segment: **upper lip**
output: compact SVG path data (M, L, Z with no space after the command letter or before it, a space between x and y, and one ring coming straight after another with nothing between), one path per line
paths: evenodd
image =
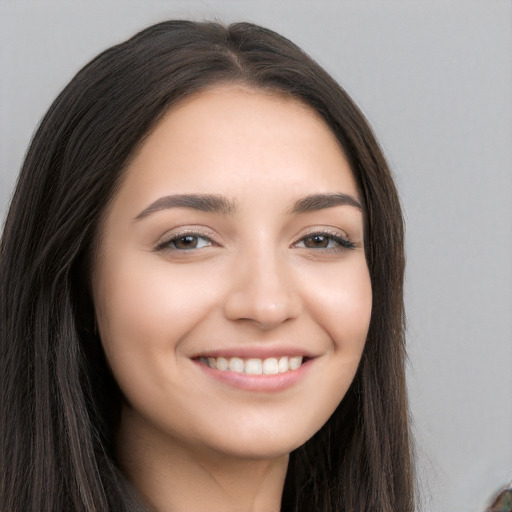
M307 358L317 357L314 354L307 350L293 346L289 347L276 345L274 346L246 346L228 347L216 349L209 349L195 353L191 358L210 357L222 357L227 358L238 357L242 359L247 359L251 358L264 359L274 357L279 358L277 357L290 356L288 357L301 356Z

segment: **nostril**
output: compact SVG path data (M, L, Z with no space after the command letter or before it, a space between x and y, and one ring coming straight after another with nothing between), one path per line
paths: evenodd
M251 322L258 325L262 330L269 330L298 316L300 308L296 302L298 301L291 299L286 302L272 302L264 297L249 292L246 294L239 294L235 297L230 297L225 304L225 312L227 317L232 320Z

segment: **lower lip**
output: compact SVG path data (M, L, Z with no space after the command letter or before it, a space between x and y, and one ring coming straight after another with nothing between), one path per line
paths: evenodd
M282 373L270 375L262 374L254 375L246 374L242 372L225 371L214 369L199 360L194 360L195 364L200 368L200 370L210 377L216 380L242 390L258 392L275 392L282 391L293 386L304 377L311 367L313 360L310 359L302 363L298 369Z

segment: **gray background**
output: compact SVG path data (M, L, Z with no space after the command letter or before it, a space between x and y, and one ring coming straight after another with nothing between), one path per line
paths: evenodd
M249 20L271 27L292 39L319 61L351 94L371 121L394 171L406 214L408 235L407 299L409 354L409 389L417 448L422 512L480 511L491 493L512 478L512 49L512 2L504 0L458 1L387 0L169 1L104 0L100 1L0 0L0 219L4 216L19 166L35 126L58 92L84 63L106 47L119 42L150 23L177 17L230 21Z

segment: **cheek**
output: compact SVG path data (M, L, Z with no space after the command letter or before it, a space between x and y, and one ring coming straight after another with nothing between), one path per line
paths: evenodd
M114 263L104 262L97 275L94 298L99 322L103 324L107 332L129 332L132 336L136 333L162 332L171 333L181 326L185 327L188 321L192 322L202 309L198 304L208 301L208 295L199 293L201 281L199 276L190 276L187 272L180 269L170 271L169 266L165 261L159 262L154 257L143 255L141 257L125 258Z
M135 257L125 256L103 261L98 268L94 290L94 300L102 344L111 370L127 402L145 417L153 418L155 424L170 425L165 410L186 410L186 399L192 391L187 370L183 363L186 359L186 337L211 311L216 299L205 285L205 275L201 272L193 272L182 265L171 269L168 263L143 254ZM187 431L193 427L184 419Z
M333 345L333 352L342 350L348 356L352 351L355 356L359 357L363 349L369 326L372 308L372 291L368 268L365 261L361 258L340 269L328 269L323 273L317 273L315 281L316 285L307 296L308 308L318 324L329 334Z
M178 268L171 271L168 262L155 260L154 256L142 255L143 256L118 258L113 261L104 261L98 269L94 291L94 302L103 346L109 362L118 380L123 380L123 374L136 374L149 365L156 367L173 363L180 353L181 341L210 310L215 299L210 293L204 290L204 280L199 272L193 275L184 268Z
M328 272L322 276L317 275L316 293L309 293L309 310L314 320L328 336L330 345L328 354L323 364L322 372L317 373L313 387L324 390L309 406L317 408L318 416L321 420L318 428L326 421L342 400L349 388L357 371L365 344L369 326L372 308L372 289L366 262L360 262L341 272Z

